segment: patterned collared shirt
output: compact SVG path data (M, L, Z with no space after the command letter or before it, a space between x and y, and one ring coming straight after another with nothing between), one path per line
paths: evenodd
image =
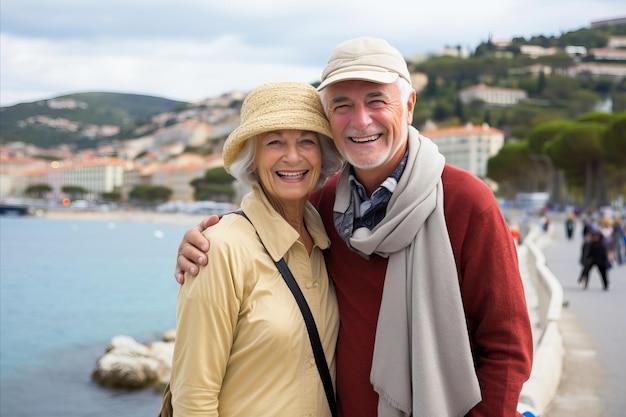
M386 213L387 206L392 194L395 190L398 182L405 168L408 158L408 148L400 163L389 176L369 197L364 187L356 178L353 167L350 168L350 174L349 181L353 194L357 194L361 200L360 204L355 205L356 209L353 226L353 230L363 227L365 227L371 230L383 219Z

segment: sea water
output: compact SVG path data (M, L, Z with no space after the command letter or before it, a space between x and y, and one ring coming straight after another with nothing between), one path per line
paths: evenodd
M188 226L124 222L66 220L25 217L0 217L0 417L62 416L67 417L107 416L126 417L156 416L161 402L161 395L152 389L132 390L117 390L104 388L91 381L91 373L111 338L117 335L128 335L143 343L159 339L163 332L174 327L177 287L173 274L178 243Z

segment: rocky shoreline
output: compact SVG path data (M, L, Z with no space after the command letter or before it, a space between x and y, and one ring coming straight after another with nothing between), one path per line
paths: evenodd
M138 342L130 336L120 335L113 337L101 357L99 357L91 374L91 379L103 387L135 389L152 387L158 392L162 391L170 376L174 342L176 332L174 328L164 332L161 339L144 344ZM147 210L129 209L103 211L97 210L78 210L67 208L48 208L34 211L31 216L42 218L84 221L132 222L180 225L194 227L209 216L208 214L164 213Z

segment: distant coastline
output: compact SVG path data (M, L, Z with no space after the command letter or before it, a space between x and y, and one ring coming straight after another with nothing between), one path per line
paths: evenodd
M120 221L144 223L183 225L188 225L190 228L199 224L202 220L207 218L209 214L164 213L147 210L140 210L136 209L128 210L110 210L106 211L90 210L76 210L61 208L46 208L35 212L31 217L36 217L54 219L70 219L83 221L87 220L96 221L108 221L113 222Z

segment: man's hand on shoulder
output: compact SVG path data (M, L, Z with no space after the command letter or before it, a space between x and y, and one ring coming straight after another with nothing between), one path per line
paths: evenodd
M209 243L202 233L209 227L218 223L220 218L216 215L211 215L200 223L195 227L186 231L178 248L177 262L174 274L176 281L180 284L184 284L184 276L186 272L194 276L199 273L199 267L207 264L207 258L206 254L209 249Z

